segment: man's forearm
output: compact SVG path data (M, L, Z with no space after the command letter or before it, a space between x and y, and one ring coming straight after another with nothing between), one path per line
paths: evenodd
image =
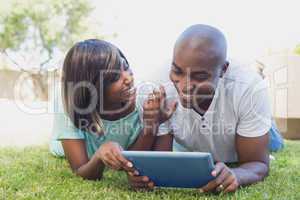
M245 163L240 165L239 167L231 169L234 171L234 172L238 180L240 186L244 186L256 183L263 180L268 174L269 170L269 166L265 163L261 162L248 162L250 163Z

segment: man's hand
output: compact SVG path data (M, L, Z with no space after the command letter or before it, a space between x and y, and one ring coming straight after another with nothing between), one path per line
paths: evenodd
M234 172L222 162L218 162L215 167L211 174L215 177L215 179L211 181L205 186L201 188L200 189L201 192L225 192L223 193L233 192L237 190L239 186L240 185L236 176Z
M154 187L154 183L146 176L139 176L135 175L131 172L130 172L128 173L127 174L129 183L132 188L132 189L137 190L152 190Z
M96 156L108 167L115 170L124 170L128 172L135 173L136 173L133 167L133 164L124 158L124 157L121 152L122 150L122 148L118 143L114 142L108 142L104 144L100 146L100 147L96 153Z

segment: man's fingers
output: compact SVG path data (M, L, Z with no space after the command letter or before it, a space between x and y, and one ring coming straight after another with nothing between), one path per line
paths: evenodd
M212 171L211 175L212 173L212 176L217 177L220 172L222 171L225 166L225 164L221 162L219 162L215 165L215 169Z
M218 186L222 184L224 186L223 182L225 181L225 180L230 174L226 168L223 168L222 172L221 170L220 176L219 174L215 180L215 182L216 182Z
M211 181L205 186L199 189L204 192L209 192L214 191L217 186L218 186L216 182L214 181L216 180L213 180Z
M224 193L227 193L236 191L238 187L238 185L234 180L224 191Z
M235 180L233 176L229 176L223 181L222 185L224 186L225 192L226 190L234 181Z

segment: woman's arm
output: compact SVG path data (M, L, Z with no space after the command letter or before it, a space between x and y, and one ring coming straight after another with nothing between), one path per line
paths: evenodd
M73 172L79 176L85 179L94 180L98 180L102 178L103 171L106 165L107 166L115 170L123 169L129 172L134 172L132 164L123 157L121 153L122 150L118 143L112 142L108 142L100 146L100 147L94 154L91 159L88 158L86 150L85 141L77 139L66 139L61 141L64 149L65 155L71 167Z
M166 99L166 94L165 90L163 86L161 86L159 91L156 90L149 94L147 100L143 104L143 123L144 127L136 142L128 149L133 150L154 150L158 151L160 150L171 151L172 147L173 137L169 134L162 136L156 136L157 134L159 125L169 120L175 111L177 107L177 103L178 102L174 101L168 105Z
M173 135L170 133L165 135L159 136L158 135L153 146L153 151L172 151L173 143Z
M85 141L84 140L74 139L66 139L61 141L63 142L62 143L66 158L68 161L72 170L76 175L80 176L85 179L94 180L98 180L102 178L102 174L105 167L104 163L95 155L89 160L86 149Z

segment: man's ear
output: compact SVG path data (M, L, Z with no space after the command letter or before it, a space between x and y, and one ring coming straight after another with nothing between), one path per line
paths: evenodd
M223 76L227 70L229 65L229 62L227 61L223 64L221 73L220 77L224 77Z

